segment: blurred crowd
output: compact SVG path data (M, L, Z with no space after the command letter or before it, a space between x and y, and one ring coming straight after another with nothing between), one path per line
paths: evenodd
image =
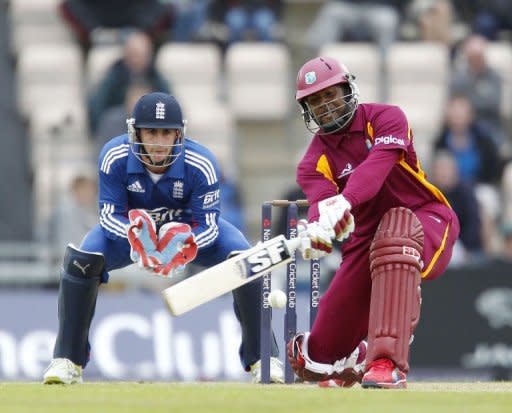
M218 1L214 0L65 0L55 3L59 17L66 24L85 61L92 47L104 43L122 45L122 52L94 85L89 85L84 99L91 146L95 155L109 138L125 132L127 119L136 100L148 91L158 90L172 93L180 85L172 84L157 67L155 61L160 49L168 43L209 43L217 45L223 56L233 44L241 42L279 42L288 46L292 54L315 55L325 44L351 42L373 43L377 45L383 61L394 42L431 42L441 44L450 52L450 73L443 119L433 140L432 155L424 167L432 182L442 189L460 218L462 231L453 263L481 263L496 257L512 260L512 112L503 92L512 86L489 64L486 52L490 44L498 43L512 45L512 8L508 0L333 0L323 2L309 19L309 26L300 29L302 36L290 38L294 31L287 16L288 2L275 0ZM67 232L77 244L82 233L95 223L95 180L77 169L64 200L53 211L50 218L50 239L62 245ZM223 204L224 214L244 231L247 207L240 195L240 181L226 173ZM300 196L300 192L290 181L290 191L282 197ZM300 117L296 108L293 122ZM381 68L382 62L373 62Z

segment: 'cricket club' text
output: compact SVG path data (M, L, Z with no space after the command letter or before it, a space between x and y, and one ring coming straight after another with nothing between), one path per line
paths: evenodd
M311 262L311 292L310 290L311 298L311 307L314 308L318 307L319 303L320 295L320 264L317 259Z

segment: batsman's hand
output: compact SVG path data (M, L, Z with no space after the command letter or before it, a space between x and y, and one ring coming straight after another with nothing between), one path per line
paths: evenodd
M332 252L333 246L332 242L331 231L321 226L319 222L313 222L309 223L305 220L300 220L298 223L298 236L301 242L300 249L302 256L305 260L318 259L328 255Z
M326 199L318 203L319 213L320 213L319 222L322 227L328 229L331 234L331 238L336 238L336 240L342 242L349 238L350 234L354 231L355 227L354 220L352 214L350 213L351 207L350 203L341 194Z
M172 276L174 272L182 271L185 265L195 259L197 255L198 248L193 235L191 228L188 224L175 222L170 222L160 227L158 238L157 249L161 264L157 265L152 271L156 274L165 277Z
M156 232L156 227L155 223L149 214L144 209L133 209L128 212L129 222L127 229L127 236L131 247L130 256L133 262L137 263L141 268L152 269L161 264L158 254L157 247L158 240Z

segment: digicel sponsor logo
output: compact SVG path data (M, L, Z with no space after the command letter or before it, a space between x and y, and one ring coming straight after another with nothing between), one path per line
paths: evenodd
M383 136L375 139L375 145L380 144L392 144L405 145L405 141L403 139L394 137L395 136Z

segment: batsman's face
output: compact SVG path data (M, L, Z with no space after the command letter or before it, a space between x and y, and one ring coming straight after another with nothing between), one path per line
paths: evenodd
M343 89L338 85L333 85L307 97L306 102L314 116L320 125L324 125L334 121L339 118L344 114L346 104L343 98Z
M173 147L178 137L178 130L174 129L148 128L140 128L140 140L143 145L148 157L155 166L166 161L171 154Z

